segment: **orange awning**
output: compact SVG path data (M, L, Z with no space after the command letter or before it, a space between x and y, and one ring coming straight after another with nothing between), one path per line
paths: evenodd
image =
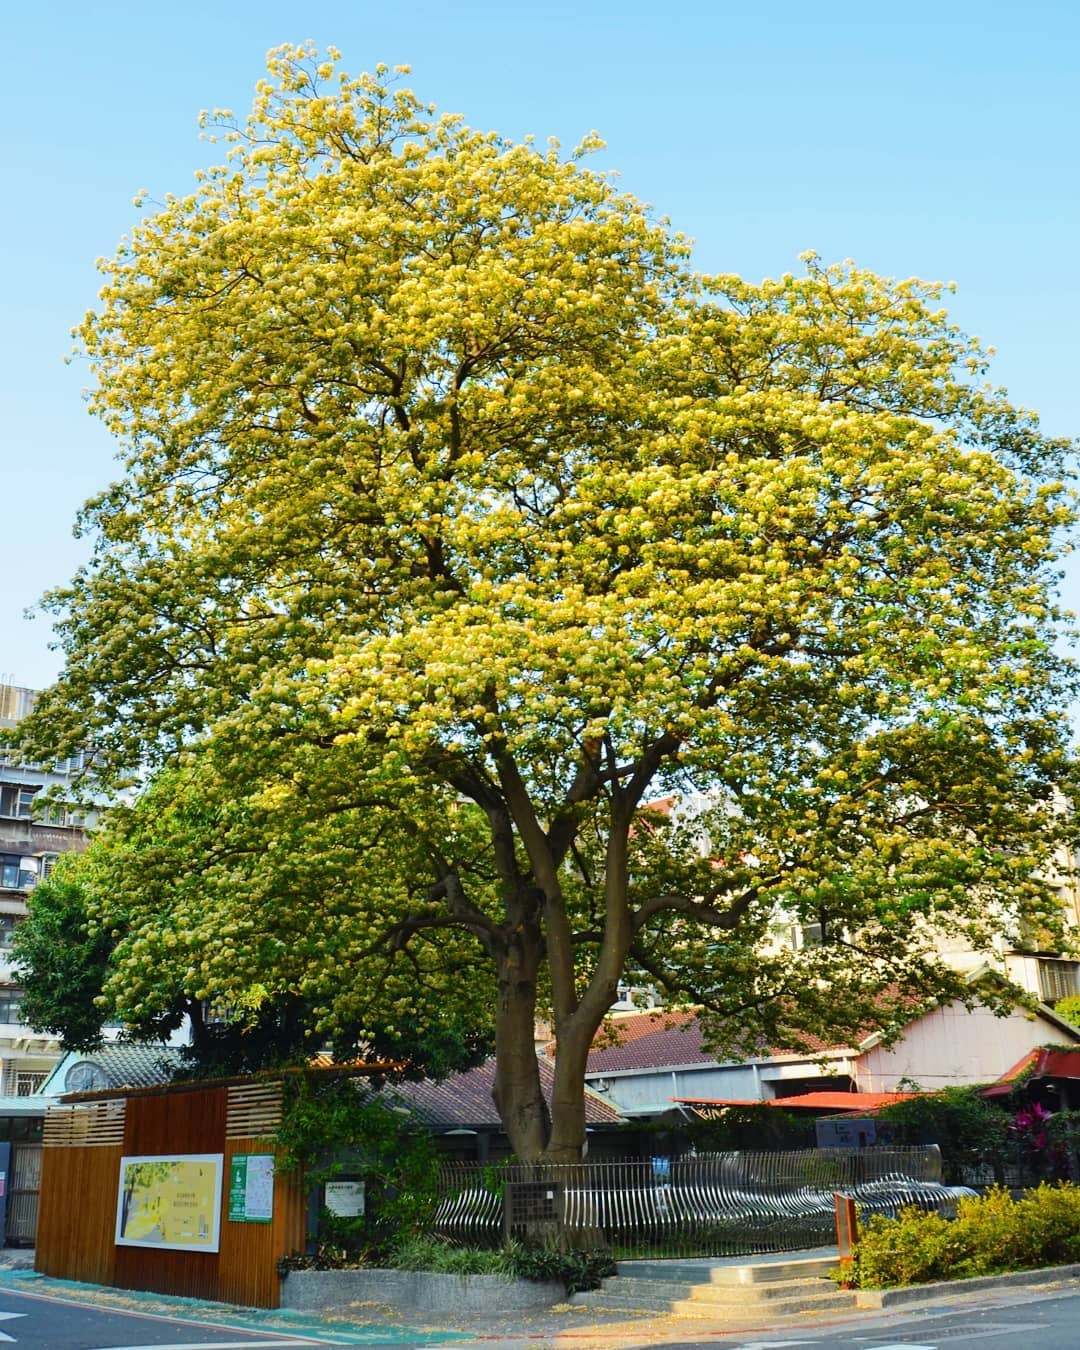
M871 1114L882 1107L923 1095L919 1093L905 1092L868 1092L816 1091L793 1096L764 1100L681 1098L671 1099L681 1105L719 1107L750 1107L763 1105L785 1109L807 1109L860 1114Z

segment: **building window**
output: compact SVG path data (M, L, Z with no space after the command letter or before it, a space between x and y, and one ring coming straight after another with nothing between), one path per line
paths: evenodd
M17 890L30 890L38 881L37 858L28 858L15 854L0 854L0 889Z
M1044 1002L1052 1004L1061 999L1080 992L1080 981L1078 977L1080 966L1079 962L1053 959L1040 959L1038 963L1038 972L1040 996Z
M30 1096L37 1092L48 1076L48 1071L31 1071L25 1070L15 1072L15 1095L19 1097Z
M0 986L0 1023L13 1024L19 1024L21 1020L21 1008L23 996L23 991L13 986ZM8 919L11 916L0 916Z
M0 788L0 816L27 819L31 816L33 799L39 789L35 786L23 784L2 784Z
M20 1141L25 1140L36 1142L40 1142L43 1134L43 1116L2 1116L0 1120L0 1140Z

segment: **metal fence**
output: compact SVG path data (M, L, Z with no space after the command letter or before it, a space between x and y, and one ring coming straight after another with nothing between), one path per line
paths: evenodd
M862 1217L875 1212L892 1214L907 1204L950 1213L959 1194L974 1193L942 1184L940 1151L933 1146L767 1152L733 1151L690 1156L561 1164L447 1163L442 1168L435 1234L462 1245L495 1247L510 1239L542 1242L557 1236L575 1246L609 1245L618 1255L732 1255L795 1250L834 1242L834 1191L853 1196Z

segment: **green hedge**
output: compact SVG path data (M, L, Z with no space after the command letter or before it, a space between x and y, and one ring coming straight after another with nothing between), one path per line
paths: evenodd
M557 1251L551 1248L529 1248L515 1242L498 1249L482 1249L453 1245L433 1237L415 1236L404 1239L377 1261L366 1254L350 1256L343 1251L324 1248L313 1254L284 1257L278 1263L278 1274L284 1277L292 1270L321 1270L381 1267L458 1275L489 1274L538 1281L562 1281L568 1294L599 1288L603 1279L616 1273L616 1264L608 1251Z
M1080 1188L1069 1183L1045 1184L1016 1201L1005 1189L995 1188L982 1197L959 1200L955 1221L917 1209L906 1209L895 1219L873 1216L863 1229L857 1246L851 1279L858 1288L882 1288L987 1275L1080 1261Z
M952 1184L963 1183L967 1168L991 1165L1000 1180L1003 1165L1015 1161L1015 1147L1010 1130L1010 1115L980 1096L977 1088L964 1086L944 1089L937 1093L919 1096L884 1107L878 1113L879 1128L883 1126L891 1142L905 1145L937 1144L941 1150L944 1180Z
M452 1246L434 1238L420 1237L401 1243L394 1252L390 1264L397 1268L461 1274L490 1273L537 1281L562 1281L568 1294L598 1288L603 1279L616 1273L615 1263L607 1251L558 1251L548 1247L530 1248L514 1242L499 1250L491 1250Z

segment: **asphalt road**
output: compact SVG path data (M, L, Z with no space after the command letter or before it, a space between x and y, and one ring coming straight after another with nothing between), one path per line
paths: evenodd
M304 1321L292 1328L280 1314L226 1309L193 1301L180 1308L166 1300L117 1307L117 1291L104 1292L100 1302L84 1290L72 1297L55 1285L32 1292L6 1285L0 1287L0 1350L10 1345L26 1350L299 1350L303 1347L362 1345L369 1350L550 1350L771 1350L984 1350L1080 1350L1080 1291L1014 1292L983 1297L970 1293L935 1309L892 1310L803 1328L737 1333L677 1319L662 1319L637 1328L630 1325L551 1328L489 1325L482 1331L445 1331L368 1323Z
M624 1343L624 1350L648 1350L662 1346L664 1350L817 1350L953 1350L1080 1350L1080 1292L1072 1294L1030 1298L980 1307L975 1301L961 1311L930 1313L925 1310L891 1314L886 1319L808 1331L760 1332L743 1336L711 1335L706 1339L677 1339L667 1338Z
M213 1321L173 1314L121 1309L91 1303L82 1298L69 1300L52 1294L34 1294L2 1288L0 1292L0 1350L12 1346L24 1350L299 1350L303 1347L362 1345L368 1350L400 1350L404 1345L418 1350L433 1343L430 1333L386 1330L384 1340L380 1330L368 1327L329 1332L326 1336L272 1331L262 1327L253 1329L221 1318Z

